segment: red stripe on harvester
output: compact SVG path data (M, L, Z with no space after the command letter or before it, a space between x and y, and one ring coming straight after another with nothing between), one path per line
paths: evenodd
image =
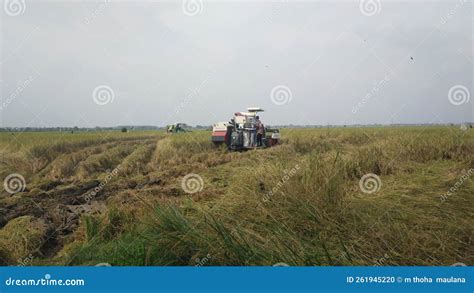
M212 136L225 136L226 134L226 132L224 131L222 132L214 132L213 131Z

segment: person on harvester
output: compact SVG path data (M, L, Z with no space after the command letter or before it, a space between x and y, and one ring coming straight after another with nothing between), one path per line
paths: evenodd
M260 121L259 116L256 116L256 120L255 124L257 135L257 146L262 146L262 140L264 133L264 124Z

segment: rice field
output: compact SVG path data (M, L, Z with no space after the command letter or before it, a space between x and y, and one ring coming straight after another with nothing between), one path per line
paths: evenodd
M115 266L264 266L280 265L301 266L353 265L373 266L474 264L473 224L474 216L474 131L444 126L414 127L282 129L282 144L272 148L230 153L223 147L215 147L210 141L210 131L196 131L173 135L157 132L0 133L0 173L5 184L0 194L0 265L95 265L105 263Z

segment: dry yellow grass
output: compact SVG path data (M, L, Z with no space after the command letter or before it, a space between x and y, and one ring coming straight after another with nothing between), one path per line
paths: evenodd
M41 172L31 175L36 179L21 198L0 199L3 207L27 205L29 197L38 201L45 211L43 216L54 214L51 208L58 203L65 204L64 210L74 225L56 235L59 244L55 258L41 259L41 248L38 254L37 264L69 264L78 265L108 262L117 265L194 265L200 257L211 255L207 265L270 265L283 262L292 265L450 265L458 262L473 264L474 180L464 174L474 167L474 132L450 127L283 129L283 144L270 149L233 153L213 146L206 131L190 132L172 136L143 134L138 138L112 137L110 141L59 150L55 159L47 160ZM67 201L89 193L97 189L92 201L106 203L105 208L73 217L66 210L91 203ZM197 174L202 180L202 188L190 195L182 189L182 180L188 174ZM380 178L375 193L364 193L359 182L367 173ZM13 151L5 169L12 171L15 156L22 157ZM110 177L110 169L121 166L117 174ZM456 185L445 201L441 197ZM73 163L69 167L66 162L69 157Z

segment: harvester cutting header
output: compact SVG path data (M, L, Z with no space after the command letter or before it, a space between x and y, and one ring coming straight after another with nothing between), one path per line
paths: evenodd
M258 113L265 111L259 107L247 108L247 112L239 112L235 113L233 118L228 122L219 122L213 125L212 140L217 145L225 143L230 150L240 151L242 150L258 148L264 148L274 146L280 142L280 133L278 129L272 129L265 127L259 118Z

